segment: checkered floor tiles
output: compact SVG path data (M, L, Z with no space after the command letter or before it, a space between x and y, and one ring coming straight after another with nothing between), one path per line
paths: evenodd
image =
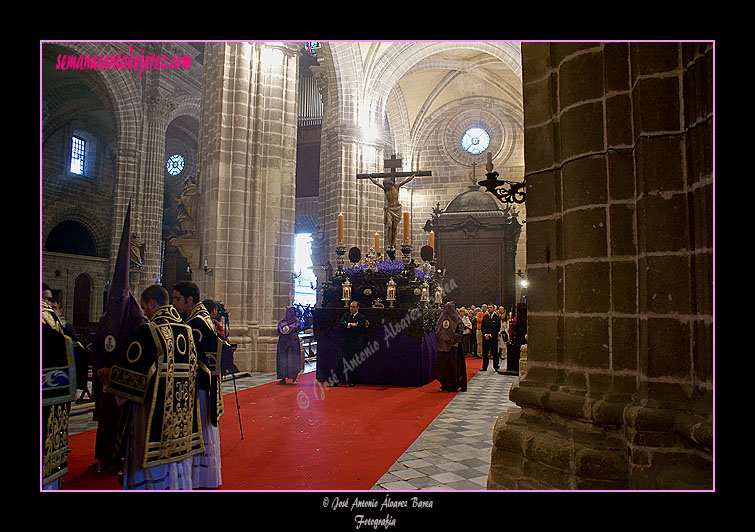
M517 376L500 374L490 369L486 372L479 372L469 382L467 392L460 392L374 486L372 490L485 490L489 470L493 428L500 413L507 409L519 409L508 398L510 386L518 380Z

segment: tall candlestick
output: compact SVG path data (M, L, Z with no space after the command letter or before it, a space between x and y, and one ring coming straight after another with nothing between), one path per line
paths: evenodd
M339 212L338 217L338 244L342 244L343 242L343 214Z
M375 252L378 253L379 251L379 234L376 232L374 236L375 244Z
M409 212L407 211L403 211L403 222L404 240L404 244L408 244L409 242Z

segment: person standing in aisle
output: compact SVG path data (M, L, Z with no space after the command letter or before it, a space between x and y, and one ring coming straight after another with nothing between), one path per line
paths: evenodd
M298 334L301 328L301 321L297 318L295 306L287 306L285 316L278 322L278 339L276 351L276 373L280 383L285 385L286 379L290 379L296 385L298 373L303 369L303 352Z
M472 337L473 327L469 316L471 311L462 307L459 311L459 313L462 319L463 328L462 343L462 350L465 357L472 354Z
M204 451L201 426L197 383L199 360L191 328L183 322L178 312L170 303L170 296L163 286L151 285L141 295L140 304L149 321L138 328L128 341L126 349L114 356L112 367L100 369L105 391L130 402L130 419L123 437L126 443L123 470L123 487L127 490L192 490L192 457ZM175 430L164 430L172 426Z
M496 320L491 312L486 312L481 321L480 329L483 339L482 341L483 345L482 354L483 358L482 371L487 371L489 360L493 357L494 368L497 364L497 352L498 332L500 329L500 320ZM482 306L487 309L487 305Z
M349 376L350 371L347 365L350 366L350 360L353 359L364 346L365 332L367 325L366 316L360 312L360 304L356 301L351 301L349 309L343 316L339 324L340 327L343 331L343 338L335 371L335 380L330 387L337 387L339 382L347 382L351 388L355 385L353 379Z
M464 327L462 323L462 319L456 310L454 302L447 302L444 309L436 323L435 332L438 344L438 360L435 370L435 377L441 384L440 390L452 392L467 391L467 378L465 358L460 345Z
M182 281L174 285L172 302L192 330L200 362L200 372L198 376L199 397L202 433L206 451L193 457L192 470L193 489L214 489L222 484L219 422L224 410L222 394L220 367L221 350L224 341L218 334L209 312L200 301L199 288L194 282Z
M484 317L487 313L487 305L483 304L481 308L478 308L476 315L476 354L478 358L483 357L483 342L484 336L482 330L482 322ZM485 363L485 368L487 365Z

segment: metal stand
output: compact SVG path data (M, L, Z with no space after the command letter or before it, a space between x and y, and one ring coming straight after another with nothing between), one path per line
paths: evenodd
M233 363L233 355L237 345L228 343L230 350L230 363L231 367L228 372L231 373L234 389L234 393L236 401L237 412L241 436L241 440L243 440L243 429L241 420L240 409L235 378L235 372L232 370L236 367ZM224 324L226 335L230 335L230 328L228 315L227 312L224 316ZM226 368L221 367L221 372ZM221 362L222 364L222 357Z

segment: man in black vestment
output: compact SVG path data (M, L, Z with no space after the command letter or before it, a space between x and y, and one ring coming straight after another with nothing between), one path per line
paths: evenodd
M219 419L223 414L224 409L221 384L221 367L220 363L222 348L225 341L219 337L209 312L200 300L198 285L190 281L182 281L173 286L172 303L181 315L185 323L191 327L198 353L200 370L198 374L198 381L202 429L205 451L193 457L193 488L216 488L222 484L219 423Z
M126 401L131 413L127 429L122 435L124 446L123 488L128 489L164 490L169 489L192 489L192 457L205 451L200 422L199 399L197 384L199 359L191 328L183 322L177 310L171 305L167 290L158 285L152 285L142 292L140 304L149 321L138 328L129 339L127 348L114 358L112 367L105 370L102 375L107 391Z
M494 369L498 370L499 361L498 348L498 334L500 330L501 324L500 318L493 312L488 312L483 317L481 325L481 329L483 337L483 360L482 371L487 371L488 364L491 356L493 357L493 361Z
M349 311L345 313L340 321L339 325L343 331L343 339L340 350L335 372L337 380L330 387L338 386L339 381L347 382L352 388L355 384L350 377L351 372L356 368L353 367L354 362L349 362L363 349L367 322L365 315L360 312L358 301L351 301ZM347 363L350 368L344 368Z
M41 433L42 459L42 490L59 490L60 479L68 470L68 430L71 402L75 399L76 379L72 340L64 334L60 321L47 301L42 300L41 361L41 389L42 407L41 416L42 420Z

